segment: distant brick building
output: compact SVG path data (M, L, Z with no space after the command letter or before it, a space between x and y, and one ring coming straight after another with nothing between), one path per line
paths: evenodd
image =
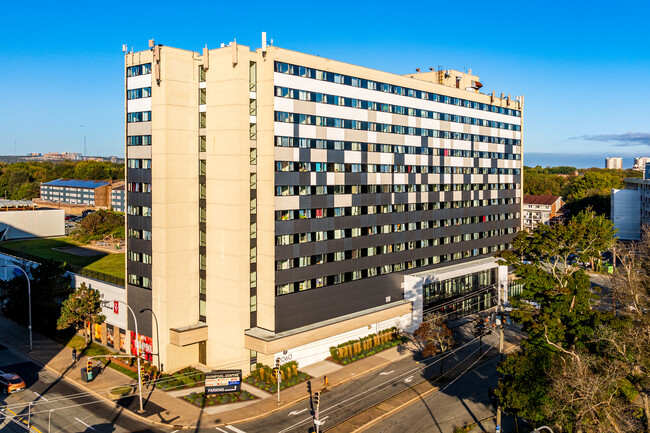
M562 209L565 203L560 196L542 195L524 195L523 209L524 221L524 229L529 230L534 230L540 224L549 224L563 216Z
M61 178L50 182L42 183L40 189L41 194L40 198L44 201L56 203L63 203L104 208L114 207L112 200L112 189L121 186L123 187L124 183L120 182L113 183L109 181L83 180L66 179ZM124 206L122 202L122 210Z

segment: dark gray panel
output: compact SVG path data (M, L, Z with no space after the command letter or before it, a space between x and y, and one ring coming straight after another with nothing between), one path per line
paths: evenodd
M143 309L152 307L152 294L151 290L129 284L127 284L127 303L132 309L136 316L138 325L138 332L143 335L152 337L152 313L148 311L141 313L139 312ZM135 326L132 315L129 311L127 312L129 329L135 330Z
M276 323L276 332L281 332L322 321L342 316L386 304L386 297L390 295L390 303L404 298L400 286L401 277L394 275L385 275L358 281L308 290L277 297L275 313Z
M127 169L127 182L140 182L151 183L151 169Z

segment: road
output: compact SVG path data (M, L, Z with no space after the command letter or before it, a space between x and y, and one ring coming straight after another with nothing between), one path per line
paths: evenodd
M88 395L82 390L61 379L58 375L34 363L28 358L12 349L0 344L0 370L20 374L28 388L24 391L6 396L0 394L0 431L10 433L26 433L28 420L33 427L31 431L43 433L75 432L94 433L111 433L134 432L151 433L163 431L136 420L127 414L123 408L115 406Z
M469 424L478 423L474 431L495 432L495 423L493 418L496 414L496 408L491 402L486 391L487 387L496 387L499 378L495 373L499 358L495 357L477 368L467 372L455 382L435 393L428 395L401 411L375 424L369 431L376 433L398 433L409 432L446 433L451 432L457 427L462 427ZM504 417L502 431L515 431L513 417Z
M440 363L439 358L419 362L409 357L393 364L380 371L374 372L358 379L336 387L323 393L320 400L320 420L324 421L320 430L325 431L405 390L410 387L440 374ZM312 431L313 422L310 398L260 420L236 425L237 429L246 433L271 432L283 433ZM479 349L478 340L470 344L462 347L452 354L447 355L443 362L443 375L450 378L461 372L478 357ZM498 344L495 335L484 337L483 352L487 351L490 347ZM487 395L487 384L481 383L482 391ZM496 353L492 347L491 357ZM459 365L465 359L465 364Z

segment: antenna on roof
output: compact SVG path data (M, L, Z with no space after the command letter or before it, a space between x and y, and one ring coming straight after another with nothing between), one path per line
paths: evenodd
M122 46L122 50L125 55L128 51L128 46L127 44L123 44Z

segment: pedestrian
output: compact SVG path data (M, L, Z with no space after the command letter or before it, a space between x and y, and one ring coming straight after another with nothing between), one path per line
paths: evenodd
M73 348L72 353L72 357L73 363L76 363L77 359L77 352L76 348Z

